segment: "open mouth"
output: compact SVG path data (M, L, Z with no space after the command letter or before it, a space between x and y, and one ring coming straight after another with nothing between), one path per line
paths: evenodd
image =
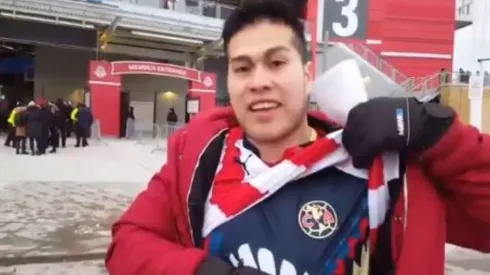
M276 109L279 107L280 107L280 103L273 101L260 101L262 102L257 102L250 105L249 108L250 111L255 112L268 111Z

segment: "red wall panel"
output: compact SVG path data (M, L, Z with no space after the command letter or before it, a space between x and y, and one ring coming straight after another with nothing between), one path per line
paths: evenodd
M455 0L370 0L369 9L368 32L368 39L382 40L382 45L368 45L377 52L397 52L442 54L452 56L453 52L455 17ZM396 57L382 57L407 76L423 76L434 73L444 67L451 70L452 64L452 59L439 59Z
M444 59L432 59L410 58L387 57L383 58L406 75L412 77L423 77L434 74L434 73L442 68L450 68L452 65L452 60Z
M369 0L368 24L368 39L381 39L383 36L383 27L385 19L386 13L386 1L390 0Z
M384 53L416 53L444 55L452 57L453 50L455 23L455 8L456 4L454 0L359 0L354 3L363 4L362 8L356 9L360 27L364 31L359 31L348 37L336 34L331 24L338 21L348 25L348 18L342 14L344 8L352 4L352 0L325 0L324 31L330 31L330 40L349 43L365 43L370 40L379 40L381 44L368 44L368 47L378 54ZM393 66L409 77L414 76L423 76L432 74L444 67L451 70L452 64L452 58L433 59L417 57L383 57L386 61L391 62Z

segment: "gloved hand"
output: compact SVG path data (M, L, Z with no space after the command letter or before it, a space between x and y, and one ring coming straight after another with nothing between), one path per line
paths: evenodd
M376 157L387 151L401 152L405 150L420 152L433 146L438 142L453 123L455 118L455 112L450 108L434 103L420 103L414 98L376 98L360 104L350 111L344 130L342 140L344 146L353 159L353 163L356 168L368 168Z
M252 268L248 267L241 267L235 268L229 264L222 260L216 257L208 257L201 265L196 275L268 275L268 274Z

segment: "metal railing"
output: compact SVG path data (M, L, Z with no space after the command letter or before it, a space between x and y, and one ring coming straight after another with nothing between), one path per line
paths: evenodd
M228 5L207 0L112 0L112 2L137 5L152 8L159 9L174 10L172 11L187 13L214 18L222 19L226 19L236 7Z
M441 85L440 81L439 72L425 77L411 77L409 78L401 84L401 88L393 91L391 96L401 96L410 97L425 98L430 97L438 93L439 93L439 88Z
M101 144L106 146L109 144L103 139L102 135L101 130L100 120L95 120L91 126L90 133L90 138L92 145L95 141L96 144Z
M345 45L380 71L391 79L396 83L402 85L407 82L408 77L407 77L383 59L376 53L368 47L361 43L345 43Z
M472 74L469 72L450 72L449 74L448 72L446 77L441 79L441 84L442 86L447 85L468 85L471 83L472 79ZM484 87L490 87L490 73L488 72L484 72L483 75L483 83Z
M158 152L156 151L166 152L167 148L167 142L168 138L175 132L186 124L181 123L173 124L160 124L141 122L135 121L129 118L126 123L126 137L127 139L136 141L137 144L143 146L148 146L151 153Z

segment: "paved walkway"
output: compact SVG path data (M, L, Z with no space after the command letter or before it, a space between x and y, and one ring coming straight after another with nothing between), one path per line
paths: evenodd
M154 148L150 143L141 144L129 141L112 140L104 143L94 143L90 148L73 148L72 144L55 155L35 156L16 156L11 149L0 147L0 275L72 275L76 274L91 275L107 274L104 269L102 259L110 239L110 226L140 190L144 189L149 179L161 166L165 161L165 152L160 151L152 152ZM448 262L447 275L490 274L490 256L454 247L448 246L447 253Z
M107 142L95 142L89 148L74 148L72 143L57 154L40 156L15 155L11 148L0 147L0 275L8 274L37 275L77 274L92 275L104 274L104 269L101 261L110 240L110 226L133 199L138 192L144 189L151 176L161 167L166 160L165 151L152 152L154 148L151 143L138 143L131 141L112 140Z
M38 264L22 265L11 267L0 267L0 275L108 275L103 262L104 261L98 260L96 261L65 262L50 264Z

